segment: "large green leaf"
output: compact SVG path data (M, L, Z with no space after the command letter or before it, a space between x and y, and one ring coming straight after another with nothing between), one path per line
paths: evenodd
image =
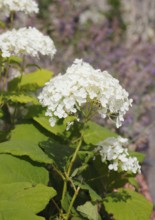
M19 183L5 184L1 184L0 187L0 202L8 202L8 205L6 206L10 206L10 203L13 203L17 205L18 208L18 204L21 204L22 207L28 210L30 210L34 213L36 214L43 210L47 204L48 204L50 199L56 195L56 191L51 187L48 187L44 185L40 184L34 186L30 183L21 182Z
M46 136L42 133L32 124L20 124L22 125L17 125L13 131L12 131L10 140L5 142L0 143L0 153L9 153L18 156L27 156L31 158L32 160L43 163L51 164L53 161L43 152L39 146L39 143L44 141L47 140L48 137Z
M19 204L15 204L14 202L10 202L10 203L2 201L1 203L0 201L0 220L22 220L20 219L25 220L45 220L45 218L38 216L35 215L32 211L25 209L26 208L21 206L23 205Z
M119 189L118 192L114 192L107 195L105 198L103 203L107 212L110 214L113 214L114 219L117 220L146 220L150 219L151 214L153 205L143 197L143 196L136 192L132 191L128 189Z
M49 180L49 176L48 172L45 168L35 165L37 164L32 164L29 162L23 159L17 158L11 155L3 154L1 154L0 157L0 184L6 183L23 182L29 182L33 184L36 184L41 183L47 185L47 184Z
M100 218L99 213L98 215L97 205L94 205L90 202L86 202L85 204L77 207L77 209L81 214L83 216L90 220L99 220Z
M108 129L101 126L95 123L96 122L89 121L85 126L83 130L81 132L83 136L84 140L87 144L96 144L101 141L102 141L107 138L110 137L116 137L117 135L117 134L113 132Z
M64 124L57 124L53 127L52 128L49 122L49 118L44 116L39 116L41 117L34 117L33 119L44 128L48 131L56 135L61 134L66 130L64 129L66 129Z
M39 88L44 86L45 83L53 76L53 72L50 71L45 69L40 69L36 71L28 74L23 75L21 79L19 78L21 77L13 79L9 84L9 91L12 91L18 89L16 88L20 88L20 90L29 91L34 91Z

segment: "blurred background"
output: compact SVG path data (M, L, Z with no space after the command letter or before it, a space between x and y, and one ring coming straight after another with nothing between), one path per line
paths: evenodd
M134 101L132 107L126 116L126 119L122 127L117 132L130 139L130 148L145 153L146 157L143 166L143 175L137 177L141 187L140 189L144 195L155 203L155 0L65 0L38 0L40 7L40 12L37 17L32 17L27 19L27 16L20 16L20 20L17 18L17 24L22 21L23 25L27 25L35 26L43 32L51 36L55 43L57 49L57 53L52 63L48 58L38 61L39 65L53 70L55 74L64 73L67 67L72 63L75 58L81 58L88 62L96 68L103 70L108 70L114 77L118 78L125 89L129 92L130 96ZM110 127L112 127L109 121L105 123Z

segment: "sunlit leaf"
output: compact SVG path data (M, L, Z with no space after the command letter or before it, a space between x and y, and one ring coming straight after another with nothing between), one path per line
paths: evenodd
M34 117L33 119L38 123L44 128L48 131L56 135L61 134L65 131L65 125L63 124L57 124L53 127L52 128L49 122L49 118L44 116L39 116L41 117Z
M31 73L25 74L21 77L23 78L16 78L12 80L9 84L9 91L13 91L18 88L21 91L34 91L41 87L43 87L46 82L50 80L50 79L53 75L53 72L50 71L45 69L39 69L36 71Z
M5 101L6 102L10 101L15 103L19 103L23 104L30 103L38 104L38 102L37 98L32 95L22 93L18 92L11 92L13 93L8 92L7 94L6 92L3 98Z
M83 136L84 140L87 144L96 144L101 141L103 141L105 139L109 137L116 137L117 135L117 134L111 131L110 130L99 125L94 122L89 121L85 126L83 130L81 132Z
M107 195L105 198L103 203L106 210L109 214L112 214L115 220L146 220L150 219L151 214L153 206L150 202L146 200L143 196L136 192L132 191L128 189L119 189L118 192L114 192Z
M90 220L99 220L100 218L99 214L98 213L97 205L94 205L90 202L86 202L85 204L77 207L77 209L81 214L83 216Z
M47 185L47 184L49 180L49 176L48 171L44 168L40 166L37 166L37 164L32 164L29 162L23 159L17 158L11 155L4 154L0 154L0 184L6 183L23 182L29 182L35 185L36 184L41 183Z
M50 164L53 162L42 150L39 146L39 143L48 139L48 137L42 133L32 124L20 124L22 125L17 125L13 131L12 131L10 140L0 143L0 153L9 153L16 156L27 156L31 158L33 160L38 162Z
M0 202L8 202L8 205L6 206L10 206L13 203L17 205L17 208L19 204L20 205L27 210L31 210L32 212L36 214L44 209L45 207L48 203L50 199L56 195L56 191L51 187L50 187L40 184L33 186L31 183L21 182L20 183L0 184ZM7 207L4 208L7 210Z

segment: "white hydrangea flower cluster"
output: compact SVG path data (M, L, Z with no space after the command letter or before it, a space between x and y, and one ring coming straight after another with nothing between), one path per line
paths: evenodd
M8 14L12 11L18 12L19 11L27 13L25 14L37 13L39 12L38 3L37 5L36 1L32 0L0 0L0 10L6 11L4 12Z
M113 113L117 115L116 120L116 125L118 128L121 124L121 121L123 121L123 117L126 112L131 104L132 100L128 98L128 94L120 85L118 80L114 78L106 71L102 71L98 69L94 69L91 65L77 58L72 65L67 69L66 74L57 76L51 79L45 86L40 94L38 98L41 104L47 108L46 116L50 116L50 123L53 127L59 118L65 118L69 115L73 115L77 113L77 110L81 108L85 103L92 102L98 108L98 112L104 119L109 113Z
M120 169L123 171L129 171L135 174L141 172L140 169L141 168L136 157L131 157L128 152L127 148L123 148L127 145L128 141L129 140L121 137L115 138L116 137L112 137L106 139L102 142L99 143L97 149L96 147L95 152L97 152L100 154L102 162L108 161L110 162L109 167L108 165L109 170L113 170L116 171Z
M8 31L0 35L0 49L2 53L2 57L9 57L13 55L17 56L24 55L29 55L33 57L39 57L39 54L45 55L49 55L52 59L55 52L56 54L56 49L53 41L50 37L43 35L40 31L33 27L29 27L29 28L24 27L17 30L14 29L10 31Z

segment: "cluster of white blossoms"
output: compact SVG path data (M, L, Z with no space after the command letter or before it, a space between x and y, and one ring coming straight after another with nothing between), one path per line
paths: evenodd
M29 55L33 57L39 57L40 53L42 55L49 55L52 59L55 52L56 54L56 49L53 40L48 36L43 35L40 31L33 27L29 27L29 28L24 27L17 30L14 29L10 31L8 31L0 35L0 48L2 55L2 57L9 57L13 55L17 56L24 55Z
M37 5L36 1L32 0L0 0L0 10L2 10L6 13L8 14L12 11L16 12L20 11L26 13L26 14L37 13L39 12L38 3Z
M95 150L95 152L100 154L102 162L104 162L109 161L110 163L108 166L109 170L111 170L118 171L116 170L128 171L134 173L139 173L141 172L140 169L141 168L136 157L131 157L128 152L127 148L125 148L129 140L121 137L115 138L116 137L106 138L103 142L100 142Z
M93 105L96 105L97 111L101 116L103 118L110 114L116 114L116 126L119 127L124 119L123 118L124 115L128 110L132 102L132 100L128 98L128 94L120 85L118 80L114 78L106 71L102 71L98 69L95 69L89 64L80 59L76 59L72 65L67 69L66 74L62 75L61 74L53 78L48 82L46 84L38 98L43 107L47 107L46 115L50 117L50 122L51 126L54 126L57 120L61 118L65 118L69 115L73 115L77 113L78 110L88 102L93 103Z

